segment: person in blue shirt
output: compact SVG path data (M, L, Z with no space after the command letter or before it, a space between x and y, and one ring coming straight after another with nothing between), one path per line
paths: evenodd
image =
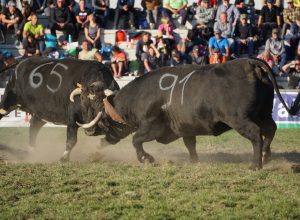
M213 52L215 48L219 48L220 51L222 55L226 57L228 60L229 56L229 44L227 39L221 36L222 33L220 29L216 29L215 32L215 36L211 37L209 40L209 55L211 58L214 54Z
M115 29L119 28L119 26L120 16L124 15L129 16L129 26L131 29L135 29L134 12L134 0L118 0L117 5L117 9L116 7L115 13L113 29ZM121 19L122 22L121 29L126 29L125 27L124 20L126 19Z

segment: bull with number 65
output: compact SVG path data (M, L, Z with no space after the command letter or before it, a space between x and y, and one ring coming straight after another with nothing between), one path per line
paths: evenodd
M119 90L119 86L113 78L110 70L105 65L98 62L69 59L60 60L36 57L31 58L22 59L10 67L13 71L5 90L5 92L0 104L0 119L12 111L18 108L21 110L28 112L33 116L30 121L29 138L30 146L35 148L37 134L41 127L47 122L51 122L57 124L67 125L67 138L66 149L61 159L63 162L69 160L70 153L77 141L77 133L78 127L77 123L85 125L85 133L89 135L98 135L103 133L102 129L97 125L99 118L99 113L103 108L103 103L96 100L101 100L105 98L108 91L112 91ZM82 99L78 95L82 93ZM95 111L91 109L98 109Z
M105 109L102 113L107 116L100 118L107 128L105 141L112 144L127 136L130 132L136 132L133 136L133 145L136 149L137 157L140 162L153 162L154 158L143 149L143 143L154 140L161 143L167 144L181 137L190 154L190 159L194 161L199 160L195 148L197 135L212 135L217 136L231 129L235 130L252 143L254 152L252 169L260 169L263 163L269 160L271 154L270 145L276 132L276 125L272 117L272 113L274 94L274 88L283 104L291 115L298 114L300 107L300 92L291 109L287 107L278 89L272 70L266 62L256 59L237 59L225 63L202 66L194 65L189 65L161 68L131 82L114 95L103 100Z

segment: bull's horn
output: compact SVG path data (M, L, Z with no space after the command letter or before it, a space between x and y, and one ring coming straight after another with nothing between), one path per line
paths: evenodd
M85 129L87 129L93 126L99 121L102 114L102 112L99 112L97 115L90 123L86 124L81 124L77 122L76 123L77 125Z
M74 96L82 94L81 93L81 88L77 88L73 90L70 95L70 101L73 102L74 102Z
M105 89L104 92L105 95L108 96L112 95L116 92L113 92L113 91L109 89Z

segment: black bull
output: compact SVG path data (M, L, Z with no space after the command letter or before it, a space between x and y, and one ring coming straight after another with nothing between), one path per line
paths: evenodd
M14 67L14 73L10 78L5 90L4 96L0 104L0 119L13 110L18 108L24 111L31 113L32 117L30 121L29 138L30 146L35 147L37 134L40 129L47 121L59 124L67 125L67 137L66 150L60 160L68 160L72 149L77 141L77 134L78 128L77 121L83 123L92 120L97 112L93 113L89 112L86 107L82 106L79 96L75 97L75 101L71 102L69 98L71 93L76 87L79 84L86 88L84 91L102 89L119 90L119 87L113 78L110 70L104 65L100 63L91 61L83 61L71 59L58 60L43 58L30 58L19 61ZM94 127L85 131L90 135L100 134L99 127ZM99 109L103 108L102 103L94 103L94 107ZM105 98L105 95L96 98L102 99Z
M126 124L117 123L109 117L102 123L107 125L106 141L112 144L117 142L135 130L133 138L133 145L136 149L138 160L142 162L146 161L154 161L153 157L144 151L142 143L154 140L161 143L167 144L181 137L189 152L191 160L199 160L195 148L197 135L213 135L217 136L231 129L235 130L241 135L252 142L254 153L252 168L257 169L261 168L263 163L268 161L271 153L270 146L276 131L276 125L272 117L272 113L274 94L274 88L290 114L298 114L300 94L290 111L285 104L281 96L272 72L266 63L255 59L236 59L236 60L221 64L203 66L191 65L176 67L167 67L152 72L131 82L123 88L114 96L108 97L109 102L113 105L116 111Z

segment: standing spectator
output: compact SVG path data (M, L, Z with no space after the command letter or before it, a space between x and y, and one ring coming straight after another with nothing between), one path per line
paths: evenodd
M151 44L148 48L148 49L147 53L143 53L142 58L141 58L144 64L144 67L147 73L158 68L159 66L159 60L160 54L158 50L156 48L154 44Z
M143 38L137 42L136 49L136 57L139 64L139 68L138 75L143 75L145 70L144 68L144 64L142 60L143 53L146 53L148 50L149 46L153 43L151 39L150 40L151 34L148 32L143 32L141 37Z
M21 11L17 8L16 9L16 4L14 1L10 0L8 3L8 8L4 8L4 9L1 14L2 20L2 24L4 25L5 29L14 29L15 35L15 45L19 45L19 43L21 39L21 32L19 29L21 23L23 18Z
M27 56L40 56L40 52L38 43L34 37L30 34L25 38L24 39L23 48L25 51L24 55Z
M198 24L203 25L204 25L209 28L212 28L214 24L214 22L216 10L214 7L210 7L209 5L209 1L207 0L202 0L200 5L197 7L195 17L197 21Z
M289 78L288 89L300 89L300 57L298 54L295 59L291 62L287 64L282 67L282 71L287 74L288 74Z
M290 28L293 22L296 22L296 18L300 15L300 9L299 7L295 7L294 4L293 0L287 0L287 9L286 7L283 11L283 25L281 33L281 38L283 39L286 32L286 30Z
M91 11L87 6L86 8L85 0L80 0L79 3L79 8L77 12L76 13L76 32L74 41L77 41L80 31L84 29L85 26L88 21L88 17L91 13Z
M264 5L261 10L258 20L258 28L261 29L261 37L263 40L263 44L266 40L266 39L270 37L270 33L272 30L273 29L277 27L279 28L281 27L280 12L278 7L273 4L273 0L267 0L267 5Z
M65 4L65 0L57 0L57 6L53 8L53 10L51 14L50 25L51 34L55 36L56 36L56 30L60 30L64 32L64 36L66 40L67 38L70 34L74 40L74 35L72 35L72 33L74 34L74 26L71 21L71 13L69 9Z
M164 0L164 16L170 17L169 18L171 22L171 20L172 16L174 18L178 18L180 15L181 17L181 23L179 28L181 29L185 29L185 26L187 18L187 0ZM175 27L174 23L173 26Z
M92 47L99 49L101 49L101 44L100 33L101 29L97 23L96 24L96 19L94 15L95 14L90 14L88 17L89 22L87 22L84 29L85 37L89 43L90 43Z
M117 9L116 7L115 13L113 29L119 28L119 24L120 16L127 15L125 16L129 16L129 27L134 30L135 30L134 10L134 0L118 0L117 5ZM122 19L123 24L121 25L121 29L125 29L124 19Z
M23 47L25 43L26 45L27 37L30 35L34 37L35 41L37 41L39 45L39 49L41 53L44 49L44 30L42 25L40 24L39 24L37 15L34 13L30 14L31 20L26 23L24 27L23 34Z
M284 42L283 40L279 38L279 32L277 28L274 28L272 31L272 37L270 38L266 41L265 50L271 51L270 52L270 54L272 58L274 61L275 69L273 66L273 71L274 69L275 73L279 73L279 70L281 70L276 68L282 68L283 66L286 62L286 56Z
M215 31L215 36L214 36L209 39L209 55L210 57L214 57L215 54L214 49L217 48L218 48L220 53L224 56L223 60L228 60L229 56L229 44L227 39L221 36L222 33L221 30L217 29Z
M159 8L160 8L162 4L161 5L161 0L142 0L142 5L147 14L146 18L149 25L150 29L154 29L156 26L158 21L159 13Z
M186 64L186 61L182 55L178 50L174 49L171 52L171 57L170 66L175 67L173 66L184 65Z
M103 61L103 59L101 55L96 48L94 48L90 49L89 42L86 40L85 39L82 43L81 48L82 46L82 51L79 52L78 59L85 60L95 60L101 62Z
M242 53L241 52L242 48L243 48L247 49L248 55L250 58L253 54L254 50L253 36L252 27L251 25L247 23L247 15L245 14L241 14L240 17L240 22L238 26L237 27L236 33L235 48L235 55L238 56Z
M232 26L232 31L231 35L233 34L237 23L239 19L240 14L238 10L235 6L235 5L229 3L229 0L223 0L223 2L222 4L218 6L216 17L217 20L221 19L220 18L221 13L225 12L227 14L228 24L229 22Z
M105 24L106 25L109 14L109 7L110 3L109 0L93 0L92 3L93 3L94 13L96 17L96 21L102 28L106 28Z
M114 77L115 78L119 78L127 73L128 73L128 65L127 58L125 52L121 50L118 46L113 46L112 48L112 52L113 56L111 60L111 66L113 71Z

